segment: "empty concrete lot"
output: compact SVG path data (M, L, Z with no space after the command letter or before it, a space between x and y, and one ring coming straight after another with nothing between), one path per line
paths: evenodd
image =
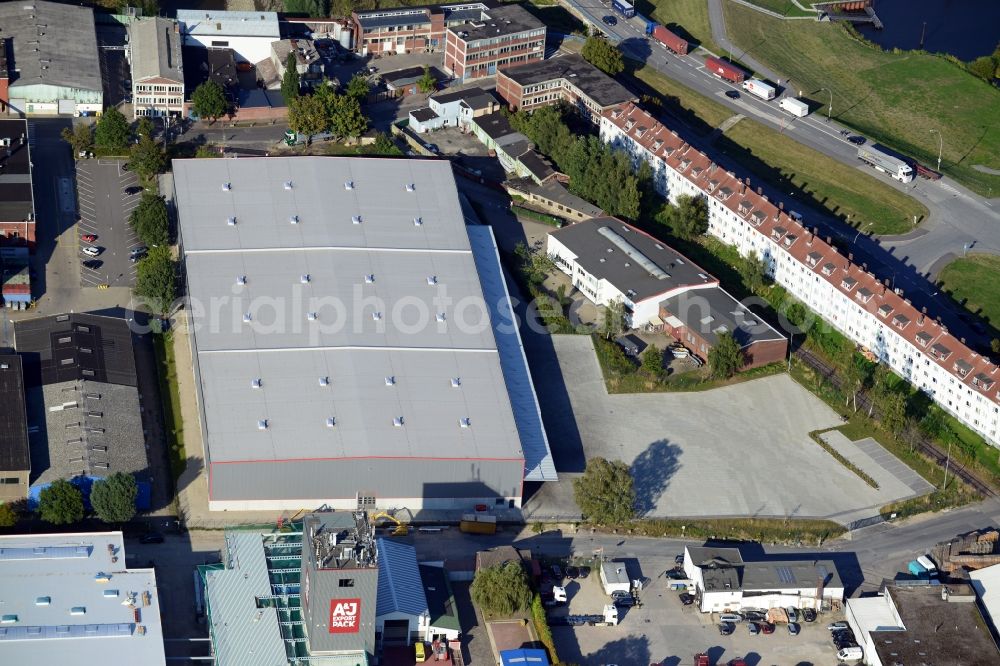
M721 637L717 628L717 616L699 613L693 606L684 607L679 603L678 593L667 589L666 579L659 577L651 581L641 593L642 607L631 608L624 612L619 625L614 627L578 627L554 626L552 630L559 660L584 666L661 664L665 666L682 666L693 663L693 655L699 652L708 653L712 664L725 664L736 658L745 658L749 666L836 664L835 651L826 626L830 621L843 619L841 615L821 615L816 622L802 625L799 636L789 636L786 625L777 625L775 634L751 636L745 623L738 625L735 634ZM583 580L572 581L566 588L570 598L569 611L575 614L598 613L607 601L596 573Z
M545 485L526 505L527 516L571 516L574 512L570 479L583 469L586 459L598 456L625 461L633 467L639 511L648 515L689 517L732 516L821 517L844 523L872 515L878 507L912 493L903 483L875 491L810 439L808 432L840 425L840 416L785 374L710 391L685 393L607 394L589 336L544 336L526 335L545 420L563 482Z

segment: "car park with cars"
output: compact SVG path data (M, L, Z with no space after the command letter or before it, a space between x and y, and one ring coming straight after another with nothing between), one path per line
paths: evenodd
M750 622L748 625L748 630L750 635L757 636L760 632L760 626L755 622Z
M723 613L720 617L720 621L725 622L739 623L743 621L744 618L738 613Z
M85 254L92 257L96 257L100 255L103 248L98 247L94 246L85 246L80 250Z
M763 634L768 635L775 633L775 625L769 622L765 622L761 623L760 627Z
M800 625L794 622L792 622L787 625L788 633L793 636L799 635L800 630Z
M81 236L81 241L89 243L93 243L97 240L97 236L94 234L85 234Z
M719 626L719 631L720 635L727 636L735 633L736 625L730 622L722 622Z

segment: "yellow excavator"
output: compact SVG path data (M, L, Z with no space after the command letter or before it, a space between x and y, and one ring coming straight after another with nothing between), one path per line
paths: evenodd
M391 531L391 536L406 536L408 533L408 525L389 513L383 511L375 514L370 518L373 525L377 526L377 522L381 519L385 519L395 524L395 528Z

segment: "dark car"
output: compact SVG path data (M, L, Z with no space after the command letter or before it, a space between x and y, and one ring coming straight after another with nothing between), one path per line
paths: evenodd
M722 622L719 626L719 631L720 635L728 636L734 633L736 628L735 624L728 622Z
M750 635L758 635L760 631L759 625L755 622L749 622L748 625L748 630Z
M683 565L684 559L684 555L682 554L678 554L680 555L676 555L674 560L676 565Z
M565 574L567 579L573 580L579 577L580 572L578 568L574 566L567 566Z
M686 606L694 604L695 597L688 593L681 593L679 596L681 603Z
M160 544L164 542L164 537L162 534L155 532L150 532L141 536L139 540L141 544Z
M602 20L605 24L609 26L613 26L617 25L617 18L611 15L607 15L602 18Z
M140 186L130 186L125 189L125 194L129 196L140 194L144 189Z
M84 267L92 270L96 270L100 268L104 263L100 260L86 260L81 263Z
M726 96L732 99L736 99L740 98L740 93L737 91L733 90L729 90L725 92Z
M558 581L562 580L563 576L563 571L559 565L552 565L551 570L554 580Z
M748 610L744 610L743 613L744 617L749 621L754 621L761 622L766 621L766 613L760 611Z
M623 596L614 598L614 605L622 607L631 607L636 605L637 601L633 596Z
M816 612L812 609L805 609L801 612L803 613L803 618L805 622L810 623L814 622L817 618Z
M761 624L761 629L763 634L773 634L775 630L775 625L769 622L765 622Z
M585 566L579 567L579 574L578 574L580 579L586 579L590 573L590 568Z
M799 624L795 623L789 623L787 626L789 635L795 636L800 633L800 628Z
M864 145L867 140L866 138L858 135L853 135L848 138L848 141L856 145Z

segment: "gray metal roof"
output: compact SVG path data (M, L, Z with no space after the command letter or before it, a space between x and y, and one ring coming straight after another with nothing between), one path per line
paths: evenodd
M506 4L494 8L490 8L481 14L481 18L470 17L469 22L456 24L449 21L448 31L457 34L465 43L473 43L477 41L493 39L508 35L512 35L523 32L537 30L545 30L545 24L518 4Z
M713 345L717 342L719 334L730 332L742 348L754 343L771 340L785 340L784 336L728 293L720 287L712 287L687 291L670 297L660 303L660 307L677 317L689 329L696 332L703 338Z
M531 460L529 470L540 467L555 475L523 356L520 371L511 365L521 349L519 338L494 333L505 292L491 237L470 247L449 163L435 161L305 157L174 161L175 186L192 308L202 311L194 337L213 474L212 496L230 499L286 496L316 489L309 479L289 488L241 482L244 473L219 470L217 463L385 458ZM489 472L498 487L510 490L505 474ZM346 490L328 482L322 498ZM447 482L472 482L451 472Z
M561 79L579 89L600 106L607 107L637 99L638 97L612 78L588 62L580 54L566 54L556 58L551 58L503 70L502 75L511 79L522 87Z
M277 12L243 11L227 11L184 9L178 9L177 20L182 26L182 31L186 34L201 36L254 37L269 37L275 40L281 39Z
M154 571L150 569L126 569L122 532L62 534L0 537L0 588L3 592L2 614L17 616L17 622L0 626L0 664L71 664L83 666L110 664L165 664L165 658L158 595ZM122 604L134 594L134 607L138 609L139 623L132 606ZM147 606L143 597L149 594Z
M811 560L807 561L787 560L785 561L762 561L748 562L744 564L742 584L744 591L766 591L797 588L814 588L821 584L826 589L839 589L844 587L839 575L836 564L831 560Z
M161 78L183 83L181 44L180 34L174 30L179 24L175 21L159 17L138 19L127 26L129 38L130 60L133 81L138 82L146 79Z
M378 564L378 590L376 615L381 616L393 613L404 613L414 616L429 612L428 604L423 587L414 546L382 538L377 540L379 557Z
M102 92L102 81L92 8L37 0L27 0L20 2L0 2L0 26L4 37L10 38L13 44L13 68L10 89L11 96L15 96L18 87L42 84Z

